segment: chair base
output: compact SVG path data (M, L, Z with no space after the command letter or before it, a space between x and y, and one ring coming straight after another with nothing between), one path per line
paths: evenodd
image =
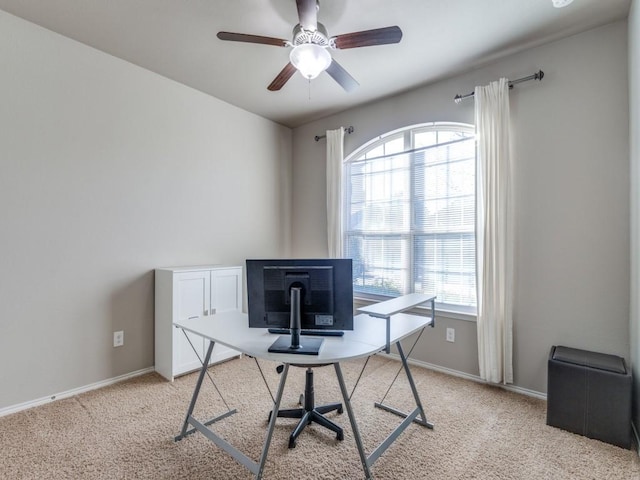
M326 418L323 414L336 410L339 414L343 413L343 407L341 403L333 403L315 407L314 402L313 371L309 367L306 372L305 383L304 404L304 408L279 410L276 417L289 418L299 418L300 420L290 435L289 440L289 448L295 448L296 444L296 440L306 426L314 422L336 433L336 439L340 441L344 439L343 429L338 425ZM270 420L273 412L270 412L269 419Z

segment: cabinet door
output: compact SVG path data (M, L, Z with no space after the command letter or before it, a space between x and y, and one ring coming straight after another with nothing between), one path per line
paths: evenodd
M174 317L180 320L208 315L210 307L210 271L176 273L174 288L174 304L175 308ZM204 359L204 339L196 335L176 329L174 333L174 375L200 368L201 363L197 355Z
M231 311L238 311L242 309L242 268L229 268L227 269L217 269L212 271L212 284L211 305L214 312L211 313Z
M230 311L238 311L242 309L242 268L225 268L212 270L211 275L211 306L212 314ZM222 345L215 344L210 363L215 363L240 355L237 351Z

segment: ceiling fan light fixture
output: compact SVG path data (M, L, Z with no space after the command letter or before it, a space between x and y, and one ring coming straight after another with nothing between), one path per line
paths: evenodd
M568 6L569 4L573 2L573 0L552 0L553 6L557 8L562 8Z
M325 47L311 43L304 43L294 47L290 53L290 60L294 67L300 72L302 76L310 80L315 78L322 72L328 68L332 61L331 55Z

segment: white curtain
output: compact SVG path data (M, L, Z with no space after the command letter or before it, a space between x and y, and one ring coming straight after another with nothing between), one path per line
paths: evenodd
M326 131L326 141L327 145L326 162L326 176L327 218L328 248L328 253L330 258L342 258L342 187L343 153L344 128L340 127L339 129Z
M512 350L513 254L513 211L512 188L512 165L510 147L510 121L508 80L503 78L486 86L475 88L475 118L477 145L477 255L477 326L480 375L485 381L493 383L513 383Z

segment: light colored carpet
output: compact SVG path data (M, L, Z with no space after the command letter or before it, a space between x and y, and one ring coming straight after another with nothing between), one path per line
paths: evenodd
M251 479L251 474L198 432L176 443L172 438L179 433L197 376L193 373L170 383L153 373L129 381L0 418L0 476L4 479ZM376 479L627 479L640 480L640 460L637 453L556 429L545 424L546 402L420 368L411 368L429 420L435 423L434 431L412 424L371 468ZM337 442L334 434L314 424L303 432L295 449L287 449L288 436L296 421L279 418L265 470L265 479L364 479L346 412L341 415L334 412L328 416L345 428L345 441ZM215 425L217 431L256 461L260 455L271 399L252 359L243 358L212 367L210 371L230 407L240 412ZM381 398L397 371L399 363L384 357L374 357L369 363L352 400L367 452L371 452L388 434L399 418L372 406ZM316 369L316 404L338 401L340 396L332 366ZM225 406L207 379L195 414L203 421L225 412ZM282 408L295 408L304 384L304 368L291 368ZM405 411L410 411L412 397L403 373L384 402ZM342 366L348 387L352 389L363 362L354 362ZM274 363L259 361L275 396L278 379Z

